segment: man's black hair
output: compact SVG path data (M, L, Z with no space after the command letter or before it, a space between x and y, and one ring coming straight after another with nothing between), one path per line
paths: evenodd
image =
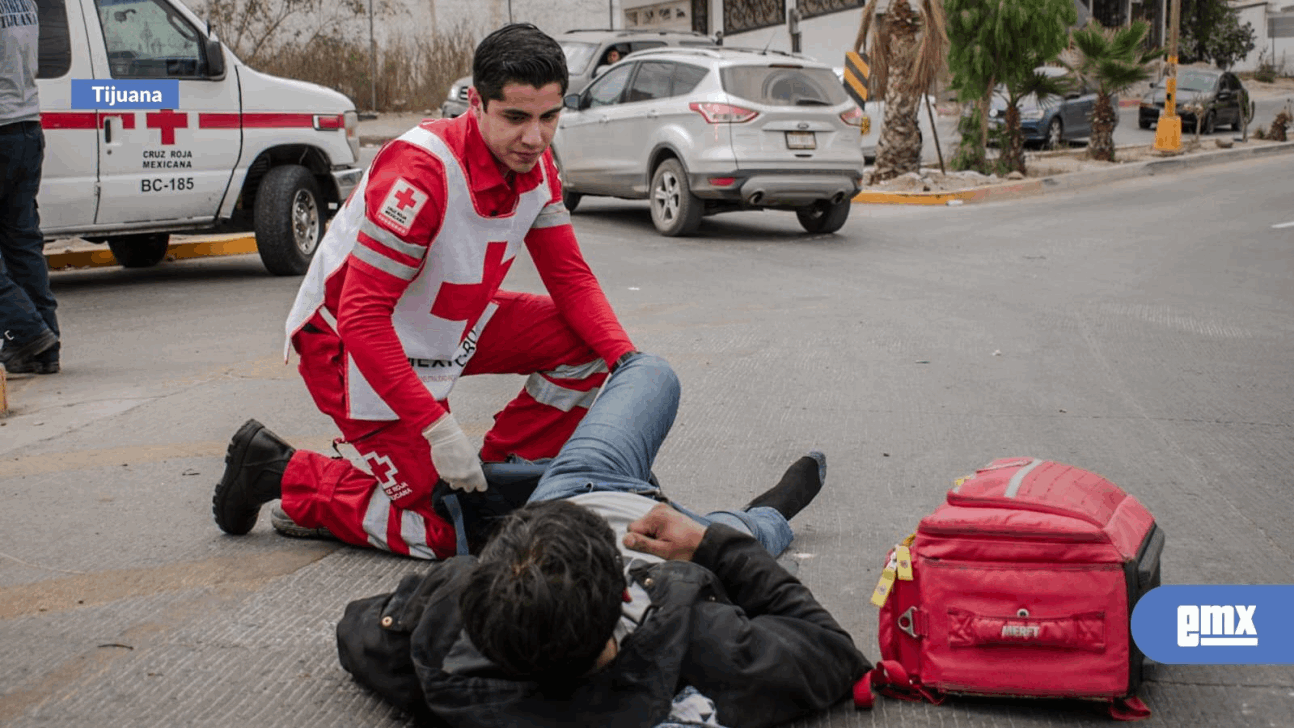
M485 107L489 100L502 100L504 96L503 88L510 83L520 83L538 89L555 82L560 84L561 92L564 96L570 80L564 52L555 40L530 23L518 23L504 26L488 35L476 48L473 64L473 83Z
M605 648L620 617L626 583L614 533L603 517L575 504L556 499L528 504L506 517L493 534L460 596L460 608L466 633L480 652L513 676L550 685L568 685L591 670Z

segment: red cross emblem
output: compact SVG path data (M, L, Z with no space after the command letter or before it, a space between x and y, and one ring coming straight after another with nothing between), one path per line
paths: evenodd
M175 145L175 128L188 128L187 113L178 113L168 109L157 112L150 112L146 114L146 127L151 128L157 128L161 130L161 140L163 145Z
M399 209L402 209L413 206L415 203L414 195L411 188L407 187L394 195L397 200Z
M503 261L503 256L507 248L507 242L489 242L487 248L481 282L472 284L443 283L430 311L432 315L449 320L466 320L460 341L472 330L492 295L497 290L508 271L513 260Z

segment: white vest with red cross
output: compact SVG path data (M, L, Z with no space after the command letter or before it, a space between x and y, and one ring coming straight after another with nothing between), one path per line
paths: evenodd
M414 127L398 139L424 149L443 163L446 181L443 222L417 272L398 301L393 314L394 329L415 372L436 400L444 400L475 351L478 338L496 307L491 301L536 218L550 201L551 194L545 171L545 182L520 195L513 213L490 218L477 214L462 163L440 137L421 127ZM326 280L339 270L358 243L356 237L367 216L365 197L368 173L332 222L308 270L287 321L288 348L295 333L318 311L335 328L335 314L324 307ZM365 420L398 420L393 409L381 399L348 354L345 377L350 418Z

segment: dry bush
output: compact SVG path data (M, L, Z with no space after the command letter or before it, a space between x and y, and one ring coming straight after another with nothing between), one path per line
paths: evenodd
M459 28L449 32L438 32L432 37L394 43L377 47L376 111L419 111L437 109L453 81L470 73L475 40L465 29ZM371 69L368 42L345 41L334 37L323 37L306 46L287 44L265 59L257 68L267 73L313 82L335 89L351 98L362 109L372 106Z

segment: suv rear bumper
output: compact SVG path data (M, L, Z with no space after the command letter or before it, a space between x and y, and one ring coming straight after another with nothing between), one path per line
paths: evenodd
M859 191L860 172L834 171L814 173L783 173L771 171L756 171L730 175L734 182L719 186L710 181L721 178L716 174L692 175L691 186L693 194L700 198L739 201L744 205L755 207L800 207L822 200L837 202L850 198Z

